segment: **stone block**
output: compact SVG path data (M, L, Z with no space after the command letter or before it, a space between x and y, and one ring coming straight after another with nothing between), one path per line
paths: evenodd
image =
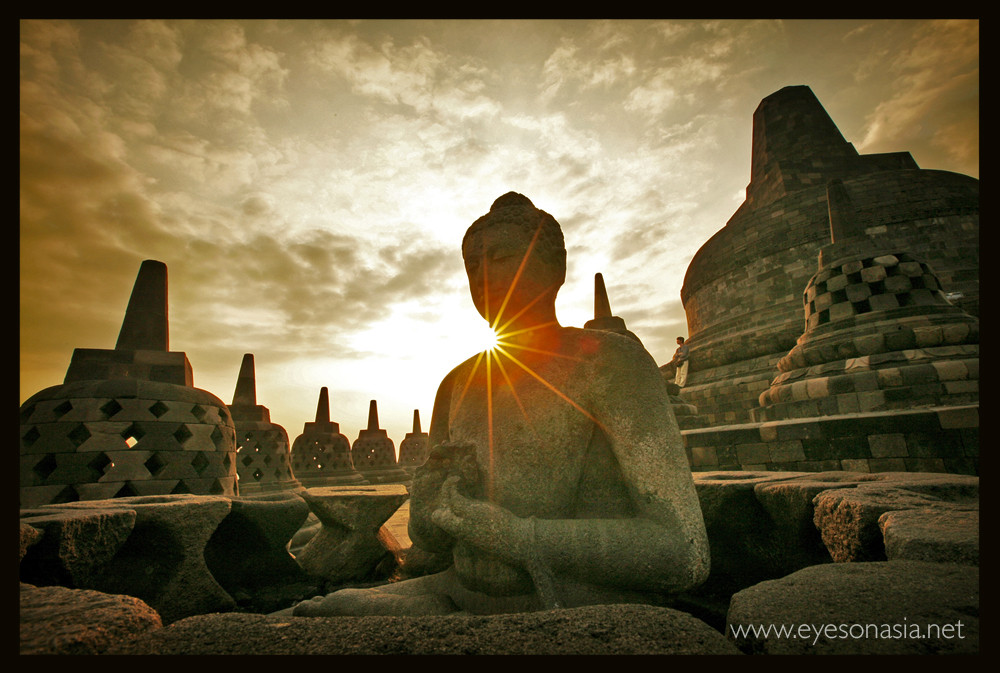
M768 462L770 458L768 444L764 443L759 443L755 444L742 444L735 446L740 465L748 466L754 464L763 464Z
M296 559L309 575L321 578L332 584L339 584L354 580L366 580L371 578L376 568L393 551L388 549L379 533L383 525L409 496L404 485L384 485L309 488L301 495L323 526L305 546Z
M128 509L103 509L98 507L84 510L55 510L51 506L21 510L22 527L26 524L41 532L41 537L27 552L21 561L20 580L35 585L61 585L73 588L94 587L103 569L121 548L133 530L136 519L136 511Z
M835 321L844 320L854 316L857 312L853 304L848 301L832 304L829 310L829 317L830 321Z
M20 587L20 655L84 655L103 654L111 647L136 636L160 629L163 625L160 616L147 604L135 597L124 595L112 595L90 590L76 590L58 586L38 587L22 583Z
M940 563L952 563L979 566L979 535L980 523L978 506L957 504L949 507L941 505L934 508L885 512L878 521L883 537L887 559L891 561L900 560L926 561Z
M869 302L870 307L874 311L888 310L894 308L898 308L900 304L894 294L878 294L870 297Z
M917 348L923 348L937 346L942 343L943 336L941 326L930 326L926 327L915 327L913 330Z
M691 456L690 461L692 466L718 466L718 458L714 447L695 447L691 449Z
M869 449L871 453L872 458L901 458L909 456L905 439L903 433L893 433L889 434L876 434L868 436Z
M877 266L867 267L861 270L861 278L864 283L873 283L884 280L887 276L886 269L884 266L876 265Z
M914 561L883 562L817 565L803 569L781 579L763 582L733 595L727 617L726 634L743 652L754 654L979 654L979 568L962 565ZM800 630L793 636L776 634L769 626L789 625Z

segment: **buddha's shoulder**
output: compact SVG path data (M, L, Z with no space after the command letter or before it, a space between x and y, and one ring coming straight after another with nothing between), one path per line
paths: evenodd
M628 336L604 330L566 327L564 333L563 343L571 348L584 354L591 353L608 357L617 357L647 359L652 359L642 344Z

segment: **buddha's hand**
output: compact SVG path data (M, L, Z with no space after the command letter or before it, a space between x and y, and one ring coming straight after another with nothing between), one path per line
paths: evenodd
M431 519L436 525L457 539L516 565L524 566L530 559L531 521L516 516L508 510L488 501L469 497L461 492L462 478L457 473L446 478L440 489L439 507L432 512Z

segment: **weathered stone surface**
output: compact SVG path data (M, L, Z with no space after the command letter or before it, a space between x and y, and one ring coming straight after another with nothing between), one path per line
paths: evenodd
M756 496L756 489L762 485L782 482L804 476L801 472L733 472L694 473L694 480L700 503L711 548L711 569L709 578L699 591L725 594L760 581L778 576L796 568L786 566L785 561L791 550L787 549L786 538L779 530L778 525Z
M76 590L58 586L38 587L23 583L20 587L20 654L70 654L75 655L103 653L131 636L147 633L162 628L161 619L155 610L139 599L129 596L107 594L88 590Z
M43 531L21 521L19 527L19 545L20 549L19 558L19 563L24 557L30 547L38 542L43 536Z
M979 569L963 565L909 561L830 564L809 567L782 578L763 582L733 595L727 619L727 636L744 652L758 654L974 654L979 652ZM796 637L757 632L736 634L734 627L763 628L785 626L792 628Z
M41 539L22 555L21 581L42 586L56 584L74 588L94 587L106 565L122 547L135 526L136 514L134 509L90 507L83 509L55 510L52 506L21 511L22 531L26 524L42 532Z
M215 579L238 603L256 611L269 612L279 607L259 602L262 595L274 595L274 587L308 583L308 578L288 549L289 542L307 519L309 508L303 498L294 493L281 493L263 494L231 499L232 510L213 532L204 549L205 563Z
M409 496L404 485L373 485L355 487L351 486L311 488L301 494L323 526L308 542L296 557L299 564L307 573L333 584L370 579L376 567L393 551L386 547L387 538L379 532L383 525Z
M435 616L416 618L381 616L343 617L283 617L237 614L198 616L179 621L154 633L130 639L111 649L110 654L398 654L651 654L741 654L722 634L688 614L666 608L641 605L603 605L530 613L488 616Z
M101 501L88 501L47 506L55 511L130 510L135 512L135 524L131 533L112 558L93 574L87 588L114 594L123 594L138 597L156 609L165 623L191 615L233 609L235 602L213 577L205 562L205 550L209 540L231 509L230 499L222 496L200 496L179 494L175 495L114 499Z
M970 510L964 507L942 505L929 508L885 512L877 522L882 532L887 560L912 560L962 564L979 566L979 509Z
M944 517L950 512L958 513L978 511L978 477L959 475L913 475L909 473L886 473L883 479L860 483L856 488L825 490L814 497L814 521L833 560L838 562L857 561L877 561L886 559L886 551L879 519L886 512L917 509L934 511Z

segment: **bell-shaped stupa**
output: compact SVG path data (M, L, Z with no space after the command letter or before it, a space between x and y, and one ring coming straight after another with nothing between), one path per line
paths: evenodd
M291 467L289 442L286 430L281 426L271 422L269 408L257 404L254 354L246 353L243 358L232 403L229 408L235 426L237 450L237 467L240 495L302 489L301 485L295 478Z
M291 452L292 471L301 485L306 488L315 487L365 484L367 480L356 470L352 461L350 440L340 432L339 424L330 420L329 395L327 387L322 387L320 393L314 422L306 422L302 433L294 441Z
M426 461L429 449L429 434L421 431L419 411L415 409L413 413L413 420L412 431L406 434L399 447L399 454L398 465L405 470L412 476L414 470Z
M368 427L361 430L351 449L355 466L370 483L400 483L408 480L411 476L397 465L395 447L386 430L379 427L377 404L376 400L370 400Z
M185 352L169 352L167 297L167 266L161 262L147 259L140 265L115 350L76 348L62 385L43 389L20 406L20 507L119 497L162 495L178 493L236 495L237 481L235 431L229 410L219 398L193 386L193 372Z
M937 276L927 263L902 248L898 240L868 233L858 222L848 191L839 179L828 184L828 198L831 242L820 249L817 273L809 280L804 293L805 331L790 352L778 361L779 374L759 397L760 407L750 412L756 422L867 412L978 404L979 320L947 301Z
M613 332L632 339L641 344L641 340L627 328L623 318L613 315L611 309L606 287L602 274L598 272L595 276L595 289L594 318L584 324L584 329L593 329ZM692 427L696 423L697 407L686 402L680 398L680 387L673 383L673 373L671 369L669 378L662 366L661 371L675 417L680 428Z

